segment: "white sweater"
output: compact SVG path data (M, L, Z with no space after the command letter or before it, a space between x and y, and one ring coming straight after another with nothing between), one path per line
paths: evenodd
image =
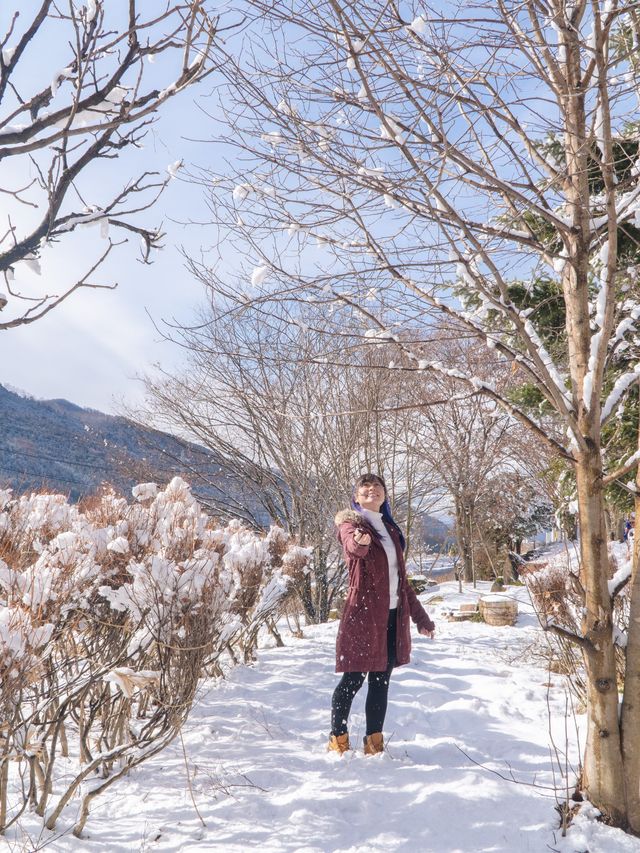
M397 608L398 598L397 594L399 579L397 554L394 542L387 530L383 521L381 513L368 510L363 508L361 511L363 516L379 534L381 543L383 546L387 557L389 573L389 586L390 598L389 609Z

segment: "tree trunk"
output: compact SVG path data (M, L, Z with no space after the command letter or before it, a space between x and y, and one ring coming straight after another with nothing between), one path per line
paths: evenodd
M513 583L515 579L511 560L510 551L508 546L503 546L502 551L503 574L503 578L505 585Z
M468 532L468 545L470 557L470 575L469 579L473 584L474 590L476 587L476 578L475 557L473 537L473 516L470 508L467 509L466 517L468 520L468 524L467 528Z
M470 525L468 509L463 501L456 497L455 501L456 521L456 537L460 558L462 562L462 574L465 582L471 583L473 579L472 548L472 544L470 536Z
M317 548L314 563L315 585L315 608L316 622L323 623L328 620L329 608L329 594L327 573L328 571L327 556L324 551Z
M303 608L307 622L307 624L315 624L317 620L312 593L310 576L306 576L299 587L298 592Z
M640 572L638 572L638 563L640 555L640 545L637 535L634 535L632 562L632 576L630 588L630 605L629 622L625 664L625 679L621 720L623 763L624 761L624 783L627 805L627 816L629 827L636 833L640 833L640 739L637 735L640 731ZM640 519L640 467L636 472L635 519ZM640 425L639 423L638 440L638 447L640 450Z
M618 826L626 826L626 805L623 784L623 767L618 708L619 704L612 627L612 607L608 587L609 566L606 537L600 426L601 414L599 395L591 393L591 388L602 388L604 365L603 351L594 335L596 350L592 351L589 280L591 241L589 157L594 145L588 127L582 78L580 33L576 27L562 29L566 60L566 89L562 96L566 169L563 189L571 216L571 231L564 234L563 239L570 261L563 268L562 281L566 312L566 326L573 404L577 417L574 451L580 528L581 579L585 594L582 628L584 658L587 678L587 733L583 769L583 787L591 802ZM605 304L605 316L600 318L602 340L607 340L611 330L614 300L610 295ZM605 187L611 186L611 148L609 139L605 151L601 151ZM609 264L616 252L615 208L608 224ZM613 195L607 193L608 213Z
M612 626L611 600L608 589L608 559L605 529L600 449L596 447L580 454L576 471L580 522L580 544L582 581L585 592L585 609L582 626L583 635L590 644L584 656L587 674L587 734L583 771L583 787L591 801L618 826L626 826L626 807L624 789L620 782L623 777L622 755L618 717L618 696Z

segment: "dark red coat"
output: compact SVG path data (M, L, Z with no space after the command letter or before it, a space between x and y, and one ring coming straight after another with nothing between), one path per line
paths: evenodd
M339 512L335 520L349 573L349 586L337 636L336 651L336 672L378 672L387 669L387 630L389 607L389 572L387 556L374 530L359 513L352 510ZM411 646L410 617L416 624L418 629L434 630L434 625L407 580L404 557L397 529L387 524L387 529L396 547L399 579L398 598L396 665L409 663ZM371 535L371 545L358 545L353 537L356 528Z

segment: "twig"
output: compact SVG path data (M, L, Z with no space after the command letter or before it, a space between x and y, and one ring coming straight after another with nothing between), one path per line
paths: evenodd
M455 747L470 761L477 766L497 776L504 781L526 786L534 788L538 790L553 791L554 793L553 799L557 799L557 790L556 786L550 786L542 785L536 782L529 782L516 779L509 764L507 762L511 776L506 776L502 773L478 761L473 758L459 746L455 743ZM548 795L542 794L542 796L552 799Z
M186 751L181 728L179 734L185 765L188 789L195 811L203 827L207 826L197 806L192 787Z

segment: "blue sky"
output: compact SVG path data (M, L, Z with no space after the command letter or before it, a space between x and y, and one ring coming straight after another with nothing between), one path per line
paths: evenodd
M114 259L96 279L104 283L119 282L117 290L88 290L79 292L40 321L0 334L0 382L22 389L37 398L66 398L78 404L110 412L120 411L123 401L134 403L142 397L142 385L136 378L157 362L169 367L180 362L181 354L177 347L162 341L151 318L161 325L162 319L188 321L204 296L201 287L186 270L178 248L182 245L197 253L201 245L216 242L209 227L179 225L180 220L205 218L202 189L179 177L171 182L156 206L144 216L145 225L163 223L166 248L157 254L151 267L138 263L138 238L115 252ZM206 97L213 85L212 78L169 100L145 141L144 150L128 152L125 158L95 170L88 184L97 195L149 168L165 174L167 165L183 158L187 167L193 164L215 166L216 145L187 142L185 136L209 138L215 135L213 123L198 110L194 99ZM70 240L42 253L42 276L49 290L61 290L75 270L86 270L104 246L97 227L79 232ZM47 54L47 63L33 69L34 87L39 84L36 72L50 79L57 69L57 56ZM0 186L6 186L16 162L0 166ZM18 284L27 291L34 273L22 268ZM0 11L0 28L4 34L8 7ZM26 19L31 2L20 5Z

